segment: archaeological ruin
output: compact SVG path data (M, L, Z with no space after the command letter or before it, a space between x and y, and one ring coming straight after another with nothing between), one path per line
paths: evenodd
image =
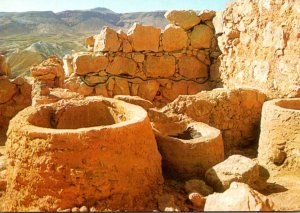
M300 211L300 44L300 2L296 0L234 0L228 4L224 11L209 11L174 10L166 12L165 17L170 23L163 29L136 23L126 32L105 27L96 35L86 38L87 51L70 53L61 59L54 55L30 68L31 77L11 78L11 70L2 55L0 59L0 211L31 211L76 212L123 211Z

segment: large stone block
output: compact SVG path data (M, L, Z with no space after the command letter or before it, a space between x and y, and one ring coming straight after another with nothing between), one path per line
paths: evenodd
M107 68L107 72L112 74L114 75L127 74L132 76L135 75L135 74L137 70L137 63L133 60L132 59L120 56L116 56L113 61L113 62L109 64Z
M139 96L146 99L150 101L153 101L154 97L156 96L157 92L159 89L159 83L157 81L153 80L154 81L146 81L146 82L139 85L138 93L138 97Z
M207 78L208 76L208 68L204 63L200 62L197 58L193 57L186 56L181 58L180 58L178 63L179 65L179 73L183 76L189 78Z
M195 49L209 48L211 47L212 39L214 35L214 33L212 29L206 25L202 24L197 26L193 29L190 39L191 39L191 46Z
M165 55L160 57L154 56L147 56L145 64L145 67L146 75L150 77L169 77L175 74L175 58L172 56L165 56Z
M85 75L89 73L96 72L98 72L102 70L105 70L108 64L108 58L104 56L100 55L95 55L91 53L79 53L75 55L74 54L73 60L74 72L79 75Z
M129 87L128 82L126 79L118 78L115 79L114 89L113 91L115 95L130 95L130 91Z
M200 23L200 19L194 11L190 10L175 10L171 11L168 11L165 15L166 19L171 23L181 27L186 30L188 30Z
M145 26L138 24L134 24L128 33L128 37L131 42L133 50L136 51L151 51L158 52L160 39L161 30L158 28L151 26Z
M265 186L263 181L259 175L259 165L254 161L246 157L239 155L233 155L229 157L229 158L222 162L207 170L205 174L205 179L207 183L213 187L216 191L221 192L229 188L230 184L235 181L245 183L256 189L261 189Z
M117 32L116 32L112 29L108 27L104 27L100 34L95 36L96 37L95 39L94 50L95 52L100 51L107 51L116 52L119 50L121 43L121 41L119 40Z
M168 25L163 33L162 42L164 51L174 51L183 49L187 47L187 43L188 39L187 32L183 29L179 27L172 25Z

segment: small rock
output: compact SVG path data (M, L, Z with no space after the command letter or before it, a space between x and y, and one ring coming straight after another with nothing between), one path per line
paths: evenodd
M80 209L77 207L73 207L72 210L72 212L80 212Z
M86 206L82 206L80 209L80 212L88 212L88 208Z
M185 183L185 189L187 193L195 193L193 192L199 193L204 196L206 196L213 193L213 189L209 186L203 181L198 179L192 179L186 182Z
M197 193L190 193L188 197L191 202L192 202L195 207L200 207L204 206L205 202L205 199L201 194Z
M71 212L71 209L63 209L63 211L60 207L58 210L57 208L57 212Z
M97 209L95 207L91 207L90 210L90 212L97 212Z

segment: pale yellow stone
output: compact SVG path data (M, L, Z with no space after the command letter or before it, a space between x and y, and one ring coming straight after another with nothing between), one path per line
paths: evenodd
M174 51L183 49L187 47L187 43L188 39L187 32L183 29L174 25L171 25L171 24L166 27L162 38L163 50L166 51Z
M206 25L205 25L202 24L195 27L194 28L191 34L190 40L191 38L191 44L192 48L197 49L205 48L209 48L211 47L212 39L214 35L214 33L212 29Z
M134 24L132 28L129 30L128 35L130 42L131 40L132 47L134 51L149 51L158 52L159 48L159 44L161 31L160 29L152 26L145 26L138 24Z
M98 72L102 70L106 69L106 68L108 64L108 58L104 56L100 55L95 55L91 53L76 53L78 54L74 55L73 60L74 72L79 75L85 75L88 73L94 72Z
M181 27L186 30L188 30L192 28L200 23L200 19L194 11L190 10L174 10L172 11L168 11L165 15L166 19L171 23Z
M95 52L100 51L109 51L116 52L119 50L121 43L121 41L119 40L117 32L116 32L112 29L108 27L104 27L100 34L95 36L96 37L95 39L94 50Z

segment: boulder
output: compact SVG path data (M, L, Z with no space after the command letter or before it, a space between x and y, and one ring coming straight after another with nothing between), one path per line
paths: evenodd
M272 211L273 203L267 197L252 189L246 184L242 183L233 182L227 190L223 193L215 193L207 197L204 209L204 211Z
M187 47L188 36L186 31L183 29L177 26L171 24L167 26L166 26L165 30L163 33L162 38L163 50L166 51L174 51L181 50Z
M191 44L192 48L196 49L200 49L205 48L207 49L211 47L212 39L214 37L214 33L212 29L206 25L202 24L198 25L199 26L194 27L193 31L192 31L190 39L191 39Z
M164 56L157 57L159 56L147 56L146 58L145 67L146 75L149 77L156 77L154 78L161 77L169 77L175 74L175 57L171 56L168 56L164 55Z
M179 73L183 76L187 78L207 78L208 76L208 68L205 64L201 62L195 57L183 56L185 57L180 58L178 63L179 67Z
M240 182L245 183L256 189L262 189L264 186L263 181L259 175L259 165L254 161L246 157L239 155L233 155L229 157L229 158L207 170L205 174L205 179L208 184L213 187L215 191L221 192L229 188L230 184L233 182Z
M95 36L94 51L94 52L101 51L107 51L116 52L119 50L121 43L121 41L119 40L117 32L112 29L108 27L104 27L100 34Z
M166 12L165 16L167 20L171 23L181 27L186 30L188 30L199 24L201 20L200 19L194 11L190 10L174 10Z
M160 39L161 30L158 28L151 26L145 26L138 24L135 23L129 30L128 35L128 37L131 42L132 47L134 51L149 51L158 52Z
M100 55L96 55L91 53L76 53L73 58L73 62L74 70L77 75L85 75L89 73L95 72L99 72L101 70L107 69L106 68L108 64L108 58L104 56Z
M107 72L112 74L114 75L127 74L132 76L135 75L135 74L137 70L137 63L133 60L129 58L120 56L116 56L113 61L113 62L109 64L107 68Z

